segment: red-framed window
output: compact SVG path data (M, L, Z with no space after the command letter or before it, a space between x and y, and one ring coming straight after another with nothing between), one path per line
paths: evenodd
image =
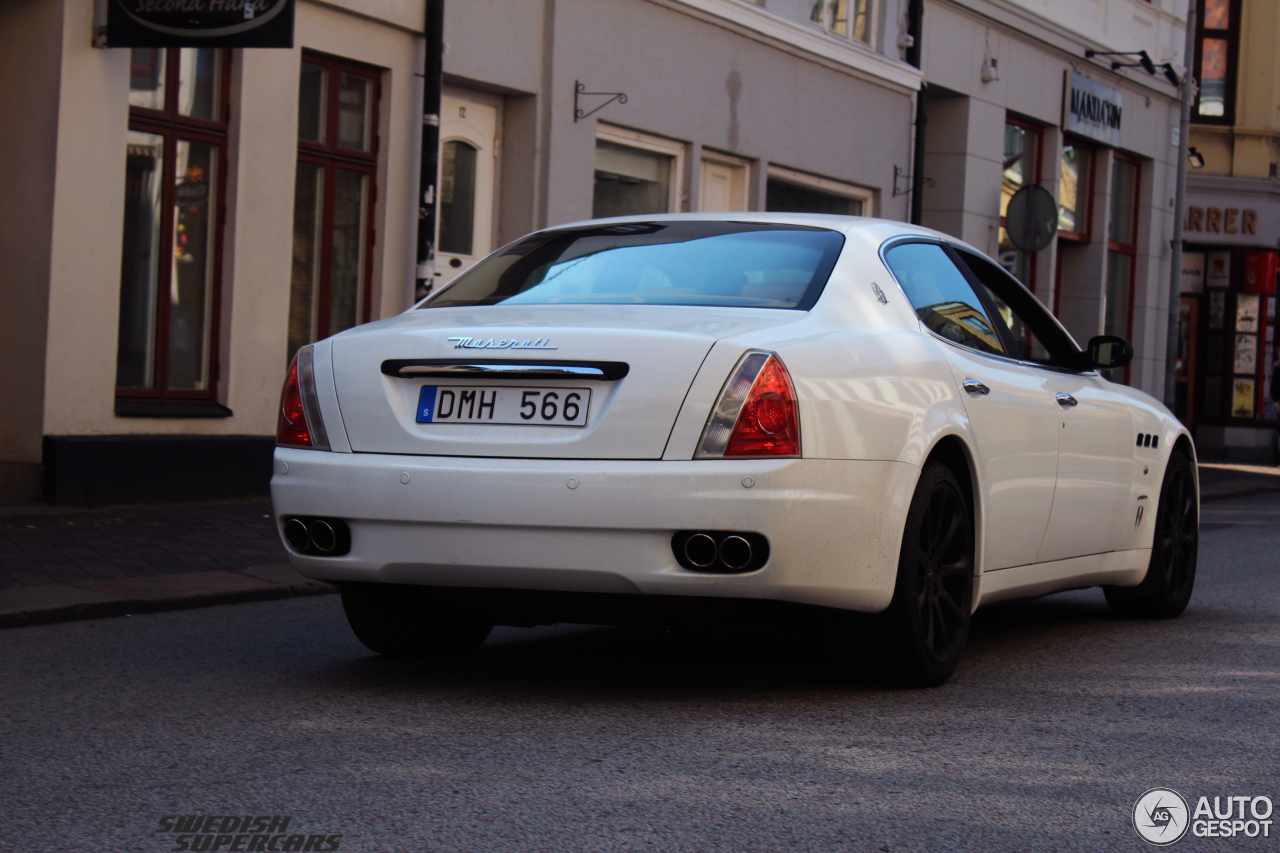
M1060 312L1063 284L1063 269L1066 256L1073 246L1082 246L1092 241L1094 184L1099 150L1068 136L1064 138L1058 167L1059 175L1058 248L1054 275L1053 310L1056 315Z
M1092 239L1092 211L1093 189L1097 153L1095 149L1070 137L1063 139L1063 145L1059 166L1059 200L1058 239L1087 243Z
M1199 85L1191 116L1194 123L1230 125L1235 123L1235 97L1237 78L1241 0L1198 0L1196 31L1195 77Z
M132 49L130 65L130 87L116 391L118 400L190 402L211 401L216 397L219 374L219 320L231 53L220 49L183 48L179 49Z
M302 58L299 93L298 153L294 205L294 230L288 334L288 358L301 346L371 319L378 149L378 106L380 98L380 72L377 68L307 51Z
M1030 184L1040 184L1042 180L1043 144L1044 130L1042 126L1008 115L1005 125L1000 208L999 264L1034 292L1037 272L1037 253L1024 252L1013 245L1005 228L1008 203L1019 189Z
M1112 165L1110 207L1108 222L1107 247L1106 299L1103 334L1118 335L1131 340L1133 327L1134 286L1137 254L1139 201L1141 186L1141 161L1129 155L1115 152ZM1128 382L1128 371L1126 367L1123 381Z

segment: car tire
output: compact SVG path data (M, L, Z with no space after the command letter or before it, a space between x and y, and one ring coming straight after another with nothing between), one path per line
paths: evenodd
M847 656L852 672L872 681L906 687L931 687L943 684L956 670L968 636L973 601L974 537L970 507L956 476L944 464L933 462L924 468L909 507L903 537L893 599L885 611L870 617L844 613L837 619L841 658Z
M349 624L358 639L372 651L391 657L437 660L456 659L474 651L486 640L493 626L476 615L449 605L430 589L412 586L383 584L352 584L341 586L343 608Z
M1174 450L1165 471L1157 507L1151 555L1147 573L1142 583L1135 587L1104 587L1104 593L1109 606L1116 615L1133 618L1173 618L1179 616L1188 606L1194 587L1198 553L1199 509L1192 463L1184 453Z

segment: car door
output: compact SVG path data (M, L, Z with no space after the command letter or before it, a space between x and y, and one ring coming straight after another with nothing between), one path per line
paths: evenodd
M1039 372L1009 358L1003 338L992 321L987 305L941 243L914 241L896 244L885 252L885 259L925 326L933 333L958 385L976 444L975 460L980 472L983 527L983 571L990 571L1035 563L1050 516L1057 466L1057 407Z
M1134 460L1134 431L1130 407L1122 394L1093 370L1084 370L1071 363L1074 354L1065 350L1060 328L1046 310L1001 268L978 255L957 248L957 255L983 288L1006 332L1014 355L1036 371L1057 408L1056 421L1058 450L1055 489L1049 521L1036 562L1047 562L1112 551L1133 514L1130 509Z

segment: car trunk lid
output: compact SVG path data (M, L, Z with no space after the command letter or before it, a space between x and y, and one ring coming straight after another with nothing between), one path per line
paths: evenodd
M423 309L346 332L334 340L333 359L337 396L353 452L534 458L660 459L684 397L711 346L719 339L804 317L804 312L778 309L735 309L680 306L500 306ZM583 407L585 425L565 425L566 401L570 393L579 395L570 405ZM472 423L446 420L469 391ZM420 422L420 408L434 409L431 422ZM546 404L557 417L544 419ZM517 423L496 423L504 414ZM535 415L526 421L512 411ZM523 399L534 405L514 408Z

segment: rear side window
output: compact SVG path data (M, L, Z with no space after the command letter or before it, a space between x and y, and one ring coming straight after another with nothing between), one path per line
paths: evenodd
M963 274L940 245L927 243L908 243L892 247L885 255L888 265L924 324L937 334L956 343L987 353L1005 354L1003 343L982 302Z
M839 232L820 228L762 223L681 221L638 223L540 233L512 245L481 262L419 307L426 308L485 305L580 304L639 304L774 308L808 310L818 300L845 240Z

